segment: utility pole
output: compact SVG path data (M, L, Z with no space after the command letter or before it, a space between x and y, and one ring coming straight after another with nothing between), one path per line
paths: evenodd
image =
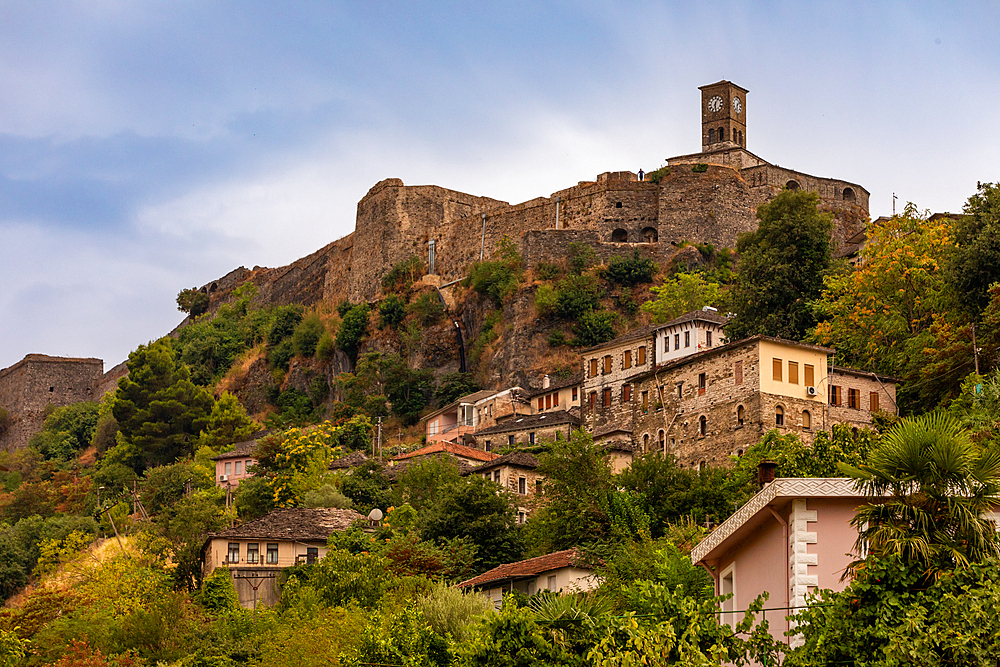
M972 339L976 374L979 375L979 359L978 354L979 350L977 346L976 337L976 326L974 322L972 324Z
M378 418L377 445L379 461L381 462L382 458L382 448L381 444L382 434L382 418L380 415Z

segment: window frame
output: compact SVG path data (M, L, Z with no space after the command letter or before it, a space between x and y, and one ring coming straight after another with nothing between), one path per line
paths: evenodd
M279 560L279 543L266 543L266 564L278 564Z

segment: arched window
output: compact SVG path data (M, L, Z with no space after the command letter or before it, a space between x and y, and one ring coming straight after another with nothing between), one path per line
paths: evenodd
M708 144L715 143L715 130L711 128L708 131Z
M855 200L855 191L849 187L844 189L842 194L843 200L847 201L851 201Z
M737 408L737 426L744 426L745 412L744 406L740 405Z
M707 419L704 415L699 418L699 425L698 427L699 431L699 435L705 436L707 432Z
M725 141L726 137L726 132L725 128L719 128L718 134L719 138L719 141Z
M649 438L650 440L649 434L644 434L643 437L643 451L645 452L649 450Z
M800 186L799 185L797 181L793 180L790 180L786 183L785 188L789 190L798 190Z
M652 227L646 227L641 231L643 241L647 243L651 243L658 242L658 232L656 228Z
M658 442L660 450L664 449L665 442L664 437L665 439L665 433L662 429L658 431Z
M701 460L698 464L697 468L699 472L705 469L707 465L707 463L705 460Z
M613 231L611 237L611 242L619 242L623 243L628 241L628 234L626 230L619 228Z
M802 414L802 428L808 430L811 428L811 416L810 412L806 410Z
M783 426L784 422L784 410L782 406L778 405L775 409L775 424L778 426Z

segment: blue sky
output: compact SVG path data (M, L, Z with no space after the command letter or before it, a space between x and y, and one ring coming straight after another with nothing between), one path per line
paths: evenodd
M109 369L138 345L165 334L181 320L173 299L180 289L208 282L241 265L281 266L353 230L356 203L376 181L395 176L410 184L433 184L515 203L548 194L605 171L655 169L668 157L700 150L699 86L726 78L748 89L748 149L783 167L858 182L870 191L872 216L891 213L891 193L931 211L959 211L978 181L1000 182L1000 131L996 128L1000 95L1000 6L995 2L595 2L505 3L116 1L54 2L37 0L0 3L0 327L0 368L30 353L100 357Z

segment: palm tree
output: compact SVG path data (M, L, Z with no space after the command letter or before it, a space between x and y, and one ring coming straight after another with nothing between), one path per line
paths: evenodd
M1000 555L995 523L985 515L1000 503L1000 452L978 448L958 420L938 410L919 417L901 420L883 436L868 458L867 464L854 468L842 464L841 469L856 480L858 488L872 500L860 508L851 523L860 531L856 547L878 557L899 557L904 562L922 565L926 579L935 579L943 572ZM865 561L855 561L848 569L848 574L854 574Z

